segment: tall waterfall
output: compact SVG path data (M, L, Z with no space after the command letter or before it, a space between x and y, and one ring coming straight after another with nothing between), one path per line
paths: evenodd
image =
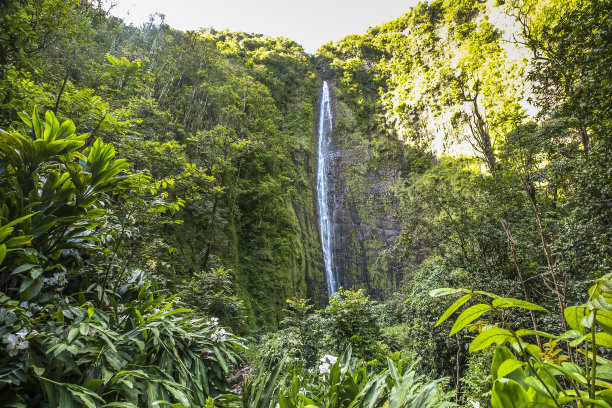
M317 180L317 187L321 238L328 292L330 296L337 291L337 286L333 271L332 236L332 225L328 202L328 148L331 138L333 123L329 87L327 81L323 82L322 92L320 106L318 137L318 157Z

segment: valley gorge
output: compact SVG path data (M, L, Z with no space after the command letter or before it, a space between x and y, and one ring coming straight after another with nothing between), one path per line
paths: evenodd
M324 44L312 55L292 39L210 28L193 31L176 30L158 13L138 28L111 15L102 1L6 0L0 10L0 394L0 406L41 408L66 407L346 408L443 408L609 407L609 356L612 345L612 251L611 0L434 0L417 4L390 21Z

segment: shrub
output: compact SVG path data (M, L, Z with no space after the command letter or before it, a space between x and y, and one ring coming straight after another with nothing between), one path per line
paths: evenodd
M470 325L477 328L479 333L470 343L469 352L476 352L496 346L491 369L493 381L491 399L492 408L505 408L538 405L560 408L564 406L608 406L612 401L609 395L612 363L601 355L607 355L612 347L612 274L607 274L595 282L588 292L588 301L581 305L564 308L563 316L569 330L556 334L530 329L513 329L504 316L504 309L510 308L546 312L544 308L526 301L502 297L488 292L463 289L436 289L430 293L434 297L459 293L463 295L446 310L436 324L441 324L471 299L476 299L478 303L467 308L459 314L451 330L451 335ZM499 323L483 321L474 322L488 312L493 312ZM547 341L542 346L533 343L534 338L538 344Z
M0 334L3 344L0 354L0 394L8 397L3 403L13 407L98 406L134 407L167 402L184 406L205 406L209 396L216 397L229 391L227 376L231 365L236 364L243 347L240 340L219 326L216 320L208 321L179 306L178 298L161 295L143 271L122 256L124 244L137 229L131 221L121 219L125 214L108 209L119 201L139 203L145 213L154 214L177 209L177 205L156 197L147 203L140 191L156 191L145 176L126 174L127 162L114 159L114 148L98 139L91 146L79 151L89 135L76 135L74 125L69 119L60 124L53 113L47 112L43 123L35 112L32 118L21 115L25 125L10 131L0 130L0 195L3 202L0 215L0 280L4 293L0 293Z
M330 303L321 314L326 320L331 341L337 354L349 346L354 350L355 356L367 360L384 359L386 351L380 340L380 326L374 308L374 304L367 296L363 290L354 291L341 289L330 297Z
M234 289L233 274L231 270L220 267L196 274L190 282L183 287L184 298L191 304L203 313L209 316L215 316L219 318L222 324L230 327L235 330L245 332L247 316L244 303L237 295Z

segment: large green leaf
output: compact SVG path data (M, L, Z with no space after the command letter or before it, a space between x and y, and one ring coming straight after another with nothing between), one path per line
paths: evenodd
M69 120L65 120L60 126L57 132L56 140L57 139L65 139L70 136L74 134L76 128L73 122Z
M491 402L493 408L525 408L529 406L530 400L527 393L520 384L510 379L504 378L500 378L494 382L492 393Z
M596 315L596 319L599 324L605 331L610 332L612 331L612 311L604 310L598 310Z
M596 377L599 378L610 380L612 380L612 363L608 363L606 364L602 364L597 366L596 373Z
M261 384L262 387L258 390L254 401L253 401L255 408L269 408L277 385L278 385L277 380L285 361L281 360L274 368L267 379L266 378L265 384Z
M42 288L43 284L43 278L39 276L36 280L29 277L27 277L22 283L20 289L20 298L24 301L28 301L34 298L39 293Z
M503 308L510 307L516 307L529 310L542 311L547 311L547 309L532 303L526 301L510 298L498 298L493 300L492 305L495 307Z
M23 246L27 244L32 240L32 236L30 235L20 235L22 236L17 236L11 238L5 242L6 247L11 247L11 248Z
M556 375L561 374L567 377L580 382L583 378L583 371L580 367L576 365L571 363L565 362L561 365L550 363L542 362L538 362L533 365L538 369L543 368L552 375Z
M461 330L478 318L487 311L492 310L491 306L487 304L478 304L468 308L461 313L455 322L451 330L450 335L454 334Z
M570 307L565 308L564 313L565 318L568 325L574 330L579 331L583 333L585 332L585 328L581 323L585 317L588 313L588 308L583 306L576 306Z
M472 298L474 296L471 294L467 294L460 298L456 301L449 307L447 309L443 314L438 320L435 325L436 326L440 325L442 323L464 304Z
M612 335L609 334L605 332L599 332L595 334L595 343L599 346L603 346L608 348L612 348ZM592 339L590 335L586 336L586 340L590 342Z
M411 408L427 408L433 406L437 401L437 396L439 392L438 387L437 381L433 381L426 384L420 391L418 395L414 399L410 405Z
M460 293L464 291L463 289L449 288L436 288L438 289L431 290L429 294L432 297L446 296L451 294Z
M59 128L59 123L56 118L54 113L51 111L47 111L45 114L45 124L44 129L43 140L48 144L54 141L57 131Z
M33 212L35 213L28 214L12 221L2 226L2 228L12 227L13 226L33 216L39 212Z
M558 393L555 384L554 380L547 374L545 370L540 369L538 372L540 379L534 376L529 376L525 378L525 384L532 389L537 393L539 398L544 397L546 401L552 398L556 400ZM550 401L551 405L555 405L553 401ZM543 382L539 380L542 378Z
M516 335L519 337L528 336L528 335L539 336L549 338L556 339L559 337L552 334L546 332L533 330L529 329L520 329L516 331Z
M503 378L507 376L517 370L521 369L527 363L514 359L508 359L503 362L499 367L497 373L497 378Z
M495 327L482 331L471 343L469 347L469 352L473 353L484 349L495 343L500 343L512 340L514 338L511 332L505 329Z
M495 352L493 356L491 369L493 381L497 379L497 374L502 364L507 360L514 360L515 358L513 354L504 344L501 344L496 347Z
M34 132L36 139L40 139L43 138L43 123L41 122L37 112L36 108L34 108L32 116L32 121Z

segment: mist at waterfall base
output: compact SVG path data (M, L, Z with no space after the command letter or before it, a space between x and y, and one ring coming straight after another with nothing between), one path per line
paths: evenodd
M329 295L333 295L337 290L337 283L333 272L332 233L333 227L329 209L328 196L328 162L329 160L328 153L333 127L333 120L331 108L331 100L328 82L324 81L322 88L319 117L318 138L317 192L320 226L321 239L325 270L326 281Z

